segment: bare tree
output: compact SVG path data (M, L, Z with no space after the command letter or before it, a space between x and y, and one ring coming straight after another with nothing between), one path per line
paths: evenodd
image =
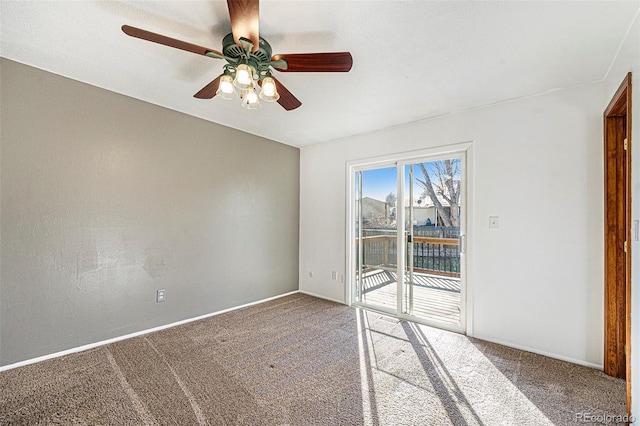
M423 179L416 178L417 183L424 191L420 198L429 197L434 205L445 226L459 226L460 176L460 158L450 159L426 163L417 163L423 175ZM439 198L445 199L449 206L448 211Z

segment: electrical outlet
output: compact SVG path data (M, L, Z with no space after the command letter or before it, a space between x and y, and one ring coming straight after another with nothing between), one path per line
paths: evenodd
M331 276L332 280L337 280L337 273L336 271L332 271L332 272Z
M164 302L166 299L166 290L164 289L160 289L158 290L157 291L157 297L156 301L159 302Z
M315 272L311 271L308 273L309 277L313 278L314 277L314 273Z

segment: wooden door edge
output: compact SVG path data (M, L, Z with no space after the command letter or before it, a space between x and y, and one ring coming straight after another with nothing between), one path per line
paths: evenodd
M604 172L605 186L607 179L607 165L606 154L608 138L607 133L608 117L626 116L626 128L627 150L626 162L627 172L625 179L626 190L624 195L626 199L626 214L625 233L627 242L627 251L625 255L626 270L625 275L625 362L627 414L631 416L631 391L632 387L631 378L632 369L631 364L631 353L632 349L631 340L631 257L632 249L631 245L632 213L631 175L632 125L632 73L628 72L603 113L604 149L605 153L604 162ZM605 287L607 282L606 277L606 266L608 251L606 240L607 231L605 225ZM607 304L607 293L605 288L605 333L608 333L606 320L608 311ZM605 199L604 215L606 221L607 213L607 204ZM607 353L607 343L605 335L605 358Z

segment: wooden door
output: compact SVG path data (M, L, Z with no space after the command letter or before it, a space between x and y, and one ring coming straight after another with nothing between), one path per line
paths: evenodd
M631 185L630 181L631 137L631 72L624 80L604 112L604 155L605 197L605 327L604 372L612 376L627 379L627 405L630 410L630 380L631 376L630 355L631 348L630 333L630 298L631 284L630 280L631 238Z

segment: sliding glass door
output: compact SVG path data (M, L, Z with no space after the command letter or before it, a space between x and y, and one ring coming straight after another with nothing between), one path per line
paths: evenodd
M390 313L396 313L398 288L397 283L397 234L396 209L397 167L395 166L357 171L355 177L356 210L355 221L356 280L357 286L355 294L355 301Z
M382 166L354 169L352 177L354 201L352 220L353 227L352 252L354 263L354 288L352 292L352 303L380 311L402 318L464 332L464 287L465 225L465 160L464 151L444 156L420 158L396 162Z
M463 156L451 156L446 158L430 159L422 159L403 164L404 193L404 229L407 235L405 270L403 288L402 314L428 323L441 324L455 328L461 328L463 308L461 270L463 263L465 236L463 203Z

